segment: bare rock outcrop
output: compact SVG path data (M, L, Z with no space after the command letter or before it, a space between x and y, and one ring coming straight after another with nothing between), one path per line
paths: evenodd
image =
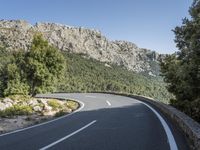
M122 41L110 41L97 30L86 29L81 27L73 27L65 25L53 23L37 23L34 25L22 20L0 20L0 45L4 45L10 50L28 49L31 43L34 34L38 32L42 33L45 38L53 45L59 49L63 51L67 51L73 53L83 54L89 57L97 60L103 62L113 64L121 65L125 67L130 70L137 72L145 72L150 74L157 75L159 71L154 68L158 68L158 60L165 56L159 54L154 51L139 48L134 44L130 42Z

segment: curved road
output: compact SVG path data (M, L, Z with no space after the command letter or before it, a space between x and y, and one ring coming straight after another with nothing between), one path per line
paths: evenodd
M108 94L89 93L85 94L58 94L38 95L44 97L67 98L76 99L82 102L81 108L76 112L70 115L62 117L52 121L30 127L24 129L1 135L0 136L0 150L44 150L48 149L61 150L178 150L185 150L189 149L185 138L176 126L174 125L157 110L151 106L132 98Z

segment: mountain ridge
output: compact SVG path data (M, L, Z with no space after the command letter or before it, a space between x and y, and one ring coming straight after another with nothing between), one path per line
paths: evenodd
M148 75L155 76L159 75L159 60L164 59L165 55L146 49L137 47L137 45L131 42L119 40L113 41L108 40L101 32L97 30L80 27L76 27L55 23L37 23L33 25L23 20L0 20L0 45L4 45L8 50L17 50L22 49L27 50L29 47L35 33L42 33L45 39L51 44L59 49L63 51L67 51L71 53L83 54L86 57L92 58L102 62L123 66L129 70L139 73L147 73Z

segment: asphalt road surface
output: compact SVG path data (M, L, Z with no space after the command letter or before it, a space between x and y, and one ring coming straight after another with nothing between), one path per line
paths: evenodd
M185 150L189 149L186 139L177 127L157 110L151 106L135 99L122 96L107 94L88 93L84 94L67 94L61 93L57 94L39 95L43 97L68 98L80 100L81 106L78 111L69 115L47 122L6 134L0 135L0 150L78 150L178 150Z

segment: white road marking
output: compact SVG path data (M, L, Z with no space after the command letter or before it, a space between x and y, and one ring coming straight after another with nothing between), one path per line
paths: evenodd
M143 104L153 111L156 115L160 121L164 129L167 136L170 148L170 150L178 150L177 145L174 138L172 133L169 127L166 122L160 115L156 110L147 104L138 100L134 99L137 101ZM20 129L10 132L3 134L0 135L0 137L7 135L13 134L19 132L34 128L35 127L41 126L47 124L61 119L69 116L79 111L84 108L84 103L78 100L74 100L77 101L81 104L81 107L75 111L70 114L57 118L53 120L48 121L43 123L31 126L26 128ZM64 138L66 139L79 132L82 130L83 130L96 122L96 120L94 120L94 121L90 123L78 130L65 137ZM96 98L95 96L85 96L88 97ZM41 150L43 150L42 148Z
M64 137L48 145L44 147L39 149L40 150L45 150L63 141L78 133L87 128L96 122L98 120L95 120L93 121L79 129Z
M111 106L111 104L108 100L106 101L109 106Z
M166 122L160 115L156 110L147 104L138 100L136 101L138 101L146 106L154 112L160 121L164 129L167 136L170 148L170 150L178 150L178 148L173 135L169 127Z
M35 125L20 129L6 133L0 135L0 137L16 133L30 129L40 126L53 122L67 117L79 111L84 108L85 104L84 106L84 103L78 100L70 99L78 102L81 104L80 108L79 108L70 114L68 114L58 118L45 122Z
M92 98L96 98L96 96L87 95L84 97Z

